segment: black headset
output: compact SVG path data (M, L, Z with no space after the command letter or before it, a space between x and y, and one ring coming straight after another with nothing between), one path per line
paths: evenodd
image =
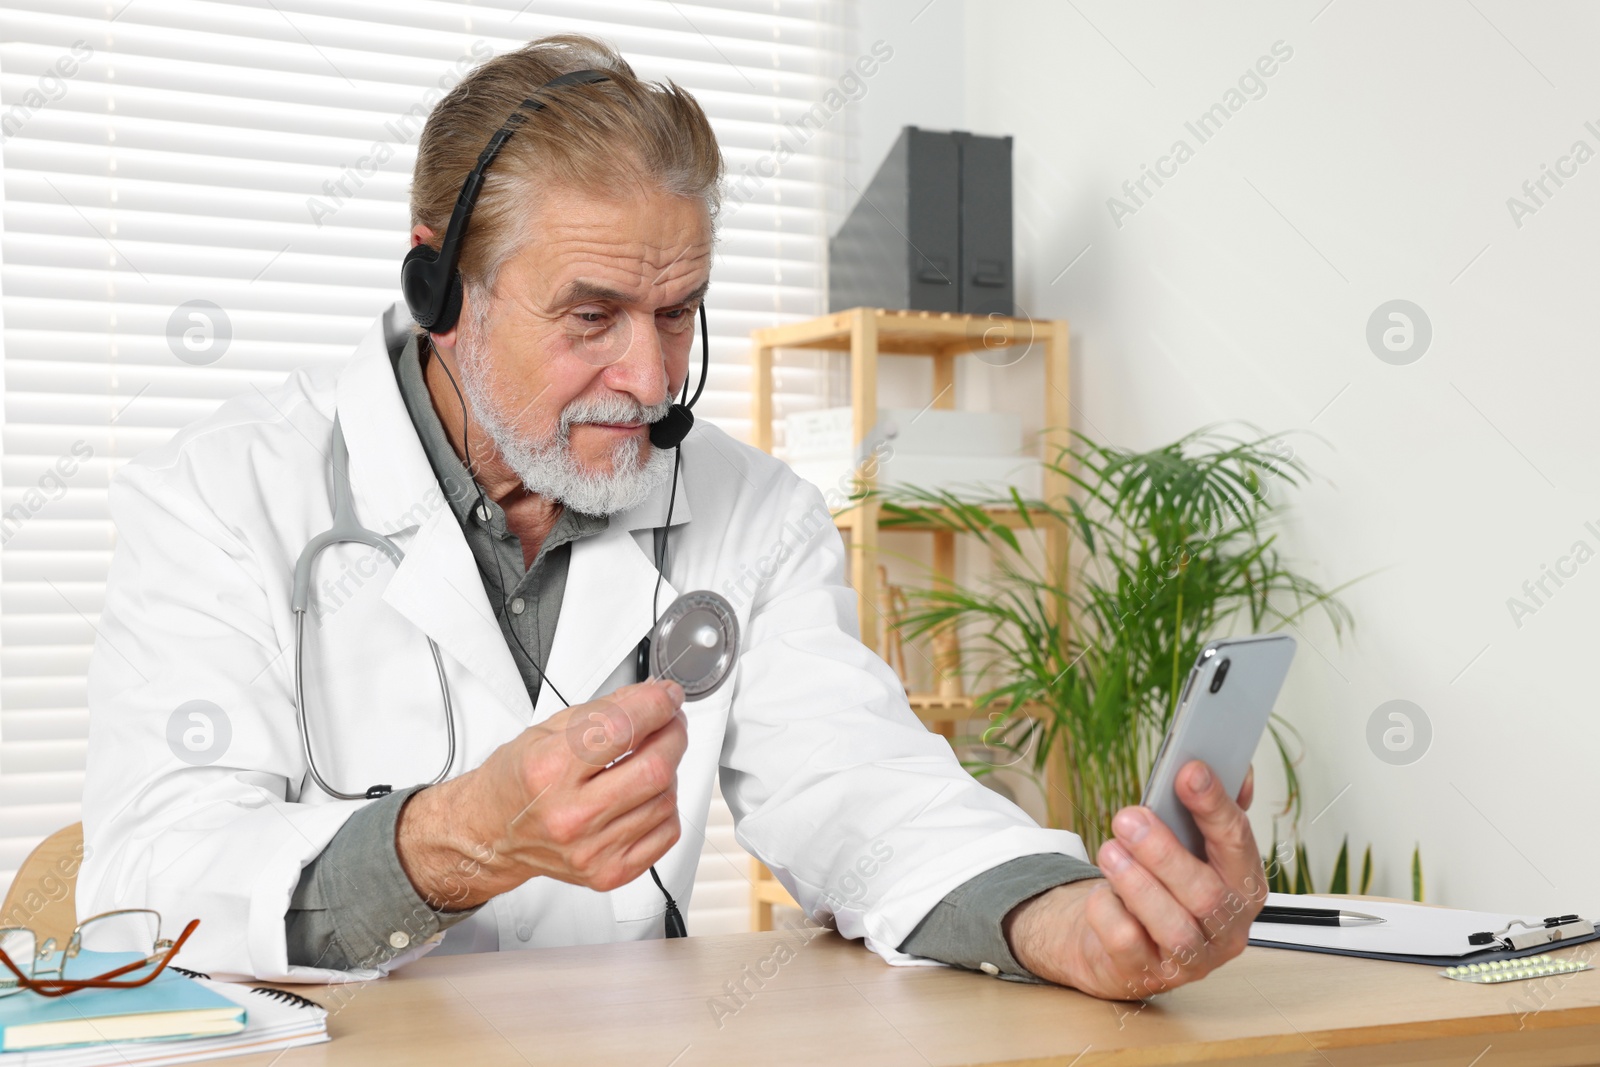
M463 283L458 269L461 247L487 170L511 136L528 120L527 112L543 111L545 103L530 95L490 139L462 187L439 249L420 243L409 250L401 265L402 294L415 323L432 333L449 332L459 319L463 298ZM681 400L671 405L666 416L650 425L649 438L655 448L676 449L691 431L694 420L692 410L704 388L709 369L709 339L704 304L698 310L702 341L702 375L692 399L688 397L688 383L686 377ZM593 84L611 80L606 73L587 68L558 76L536 89L534 93L570 85Z

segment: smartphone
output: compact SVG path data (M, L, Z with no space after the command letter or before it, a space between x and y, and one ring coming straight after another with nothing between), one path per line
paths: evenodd
M1292 636L1276 634L1214 640L1204 647L1191 671L1147 782L1142 804L1154 812L1192 854L1205 859L1205 841L1188 809L1177 796L1177 774L1192 759L1207 763L1230 797L1237 797L1297 649Z

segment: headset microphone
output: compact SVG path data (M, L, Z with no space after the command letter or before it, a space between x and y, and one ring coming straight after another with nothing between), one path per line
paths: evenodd
M697 313L699 318L702 342L702 375L692 399L672 404L664 417L650 425L649 440L654 447L664 449L677 448L687 436L694 424L694 417L691 409L697 402L704 388L709 369L709 343L707 322L703 302ZM687 376L683 388L684 397L688 394Z
M667 415L660 420L650 425L649 438L652 445L657 448L670 449L678 447L692 429L694 420L692 412L683 404L675 403L670 408Z

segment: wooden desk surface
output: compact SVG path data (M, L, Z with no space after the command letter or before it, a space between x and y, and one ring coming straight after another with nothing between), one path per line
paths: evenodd
M1488 987L1448 981L1429 967L1252 947L1202 982L1159 996L1145 1006L1099 1001L1069 990L1013 983L949 968L895 968L831 933L801 930L422 959L387 979L346 987L292 987L331 1007L329 1044L227 1062L246 1067L314 1065L503 1065L570 1063L678 1067L706 1064L776 1065L1115 1064L1236 1063L1284 1065L1425 1064L1477 1067L1600 1064L1600 971ZM1600 957L1600 942L1564 949L1564 954ZM742 981L748 992L737 1002L728 991Z

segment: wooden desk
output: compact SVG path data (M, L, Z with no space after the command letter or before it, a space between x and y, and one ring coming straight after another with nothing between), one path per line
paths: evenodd
M1427 967L1255 948L1200 983L1160 996L1146 1006L1099 1001L1068 990L1012 983L947 968L890 968L860 946L829 933L779 932L422 959L387 979L350 987L292 987L338 1010L330 1019L331 1044L227 1062L247 1067L272 1064L421 1065L625 1064L629 1067L690 1067L697 1064L916 1065L1027 1063L1078 1067L1206 1062L1284 1065L1429 1064L1478 1067L1600 1064L1600 972L1590 971L1548 981L1542 1010L1521 1021L1508 1004L1515 997L1530 1011L1537 981L1480 987L1446 980ZM739 1008L727 988L742 979L751 991ZM1600 956L1594 944L1564 950Z

